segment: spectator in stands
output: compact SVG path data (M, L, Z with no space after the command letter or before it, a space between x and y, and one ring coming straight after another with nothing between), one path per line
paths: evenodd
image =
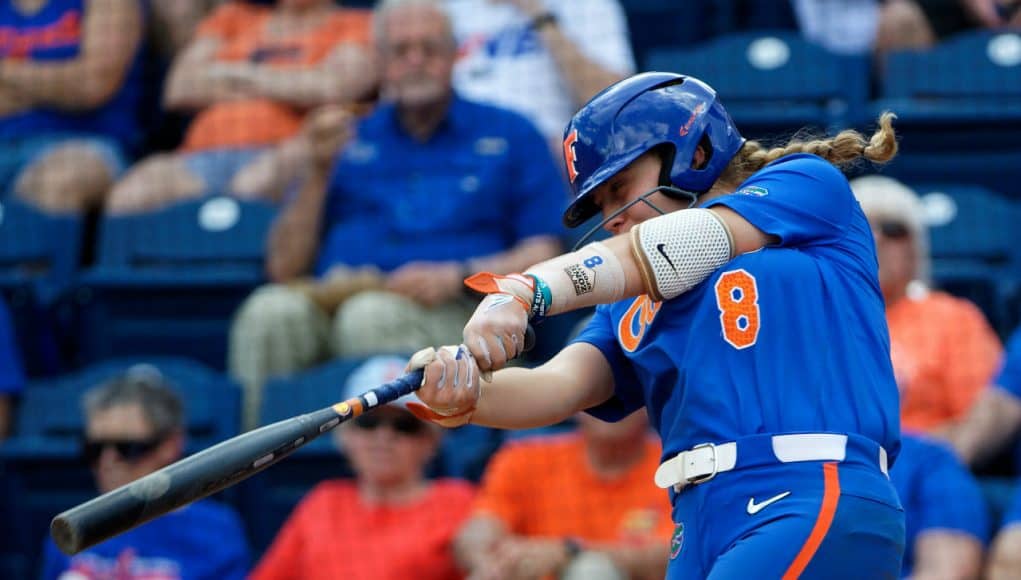
M967 469L942 443L920 436L905 433L902 437L901 451L890 473L890 477L897 491L906 514L906 539L902 576L918 579L977 579L982 569L984 548L989 538L989 525L987 507L978 483Z
M467 515L475 492L469 483L453 479L426 480L425 469L438 450L443 429L418 419L404 406L415 397L407 396L394 403L376 409L340 426L335 433L337 444L347 456L355 475L354 480L325 481L314 488L298 505L252 573L251 580L266 580L363 578L377 580L419 579L435 580L460 578L450 545L456 531ZM377 364L371 359L351 375L341 392L343 400L389 381L403 372L403 364Z
M229 1L201 22L193 40L173 62L165 87L164 104L169 110L196 113L177 152L156 154L139 163L113 188L108 201L109 212L119 214L150 210L173 202L212 193L228 193L240 197L273 200L279 191L246 190L235 179L239 172L262 155L271 154L274 146L284 146L298 136L305 111L329 103L348 103L368 97L375 89L377 74L370 50L370 19L368 11L338 8L332 0L277 0L273 7ZM285 168L297 175L298 167Z
M660 458L660 445L649 432L648 418L643 410L618 423L606 423L585 414L577 415L578 433L513 441L495 454L485 473L473 514L458 534L455 546L458 560L473 578L538 578L553 574L572 579L663 578L667 564L673 528L669 503L652 481Z
M63 555L50 538L46 540L43 578L47 580L61 578L136 578L243 579L248 569L249 554L240 520L232 510L211 500L203 500L170 513L71 557ZM179 459L182 454L186 421L180 399L159 376L141 372L129 372L87 392L84 398L86 425L83 453L94 474L99 491L105 493L145 476Z
M603 88L635 72L635 66L624 12L618 0L445 0L459 46L459 58L454 70L454 86L466 97L508 108L530 118L557 151L561 149L564 128L575 110Z
M873 228L879 262L879 281L886 302L893 368L901 393L902 428L948 437L951 431L965 416L981 391L989 382L999 363L1002 350L999 340L979 309L972 303L929 288L931 261L928 249L928 235L921 203L916 194L903 184L889 177L872 175L852 180L851 186Z
M888 0L882 3L876 50L883 51L928 48L947 37L966 30L977 28L997 28L1021 25L1021 13L1017 10L1019 3L1012 0Z
M465 295L462 279L473 271L511 272L556 254L560 227L547 208L565 203L566 187L541 136L528 121L509 111L465 100L451 88L451 72L457 52L446 15L435 0L386 0L377 7L376 31L384 77L383 93L388 101L356 125L356 136L336 158L327 147L302 190L280 215L270 234L267 269L273 284L256 291L240 309L231 332L229 367L248 389L247 417L258 408L261 386L270 375L293 372L320 362L326 357L412 352L423 344L457 343L477 301ZM322 132L332 135L348 133L343 115L326 118L339 126ZM325 282L294 285L310 269Z
M75 212L98 205L143 138L137 119L141 89L141 48L144 25L142 0L15 0L0 2L0 187L48 211Z
M16 398L25 386L25 379L9 312L4 301L0 297L0 443L11 433Z
M163 59L171 59L190 43L201 20L222 2L218 0L150 0L152 13L150 31L150 38L156 54Z
M950 440L960 457L966 464L976 467L995 457L1009 444L1016 441L1021 422L1021 327L1009 339L1006 354L999 372L988 388L984 389L964 421L951 434Z
M1011 580L1021 577L1021 485L1015 484L1014 499L1002 518L1001 526L992 543L990 550L985 577L988 580Z

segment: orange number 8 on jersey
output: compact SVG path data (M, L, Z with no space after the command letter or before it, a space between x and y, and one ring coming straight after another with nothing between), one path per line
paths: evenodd
M724 339L736 349L744 349L756 343L760 325L760 311L758 303L757 286L755 278L745 270L741 269L723 273L715 284L715 293L720 316Z

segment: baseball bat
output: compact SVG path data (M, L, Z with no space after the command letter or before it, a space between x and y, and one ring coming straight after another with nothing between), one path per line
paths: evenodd
M51 536L61 551L68 555L74 555L94 545L188 504L207 497L262 471L282 460L302 446L346 421L417 390L421 385L424 370L418 369L360 395L319 410L280 421L234 437L59 514L50 523ZM525 351L530 350L534 342L534 332L529 326L525 339Z

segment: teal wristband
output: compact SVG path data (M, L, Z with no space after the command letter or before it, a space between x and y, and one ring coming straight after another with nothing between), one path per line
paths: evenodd
M534 280L534 292L529 318L533 323L540 323L545 320L548 311L552 303L552 295L549 287L543 280L532 274L525 274Z

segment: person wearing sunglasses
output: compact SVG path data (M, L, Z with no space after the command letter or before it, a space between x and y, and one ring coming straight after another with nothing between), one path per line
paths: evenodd
M472 484L454 479L427 480L426 469L439 449L442 428L419 419L408 411L407 405L417 399L412 394L341 425L335 432L335 441L354 471L354 479L325 481L313 489L296 507L252 573L251 580L361 578L379 580L413 578L427 580L455 579L463 576L456 566L452 549L454 535L468 515L475 494ZM348 399L402 375L406 359L381 355L367 360L347 379L339 399Z
M170 579L243 579L249 568L249 551L240 519L232 509L213 500L202 500L156 519L69 558L61 553L51 539L45 540L43 580L63 578L127 578L156 577ZM181 458L184 448L186 421L182 401L159 373L148 367L138 367L86 392L83 401L85 421L82 455L94 475L99 493L106 493L147 475Z
M885 176L871 175L851 180L852 190L859 201L873 230L879 264L879 281L886 305L886 316L890 332L891 358L901 397L901 421L903 430L929 433L950 438L998 367L1003 349L998 337L977 306L968 301L931 288L931 260L923 206L915 192L897 180Z

